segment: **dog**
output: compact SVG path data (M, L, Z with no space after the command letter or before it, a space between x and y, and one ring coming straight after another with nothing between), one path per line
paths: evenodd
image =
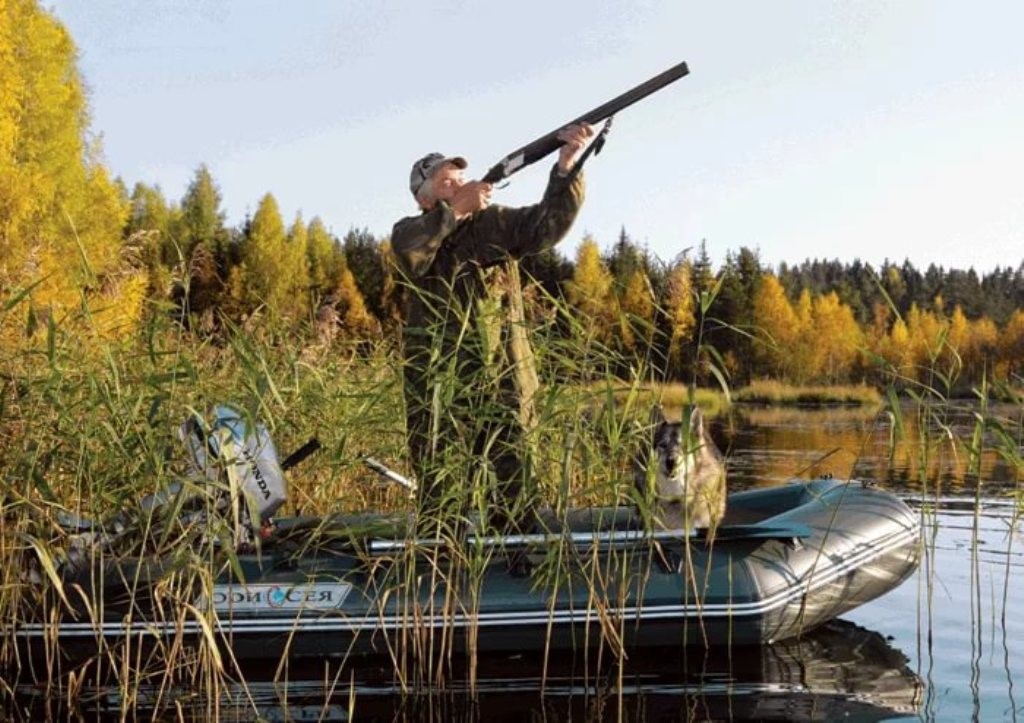
M690 415L688 429L684 428L684 422L668 422L660 405L655 405L651 413L651 444L643 449L646 454L636 461L635 479L641 499L646 502L654 517L655 524L664 529L676 530L707 529L712 536L724 516L726 501L726 471L724 461L721 454L706 431L701 410L695 405Z

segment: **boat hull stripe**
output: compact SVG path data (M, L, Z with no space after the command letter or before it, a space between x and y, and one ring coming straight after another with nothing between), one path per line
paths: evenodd
M288 633L297 632L355 632L403 627L413 622L417 627L470 627L542 625L597 621L600 616L595 609L479 612L475 614L455 613L444 615L423 614L422 607L419 612L402 615L375 616L370 613L360 617L343 618L336 615L317 617L280 617L275 620L253 619L214 620L222 634ZM606 616L663 620L681 618L736 618L762 616L832 583L844 575L918 539L920 527L916 524L880 542L868 543L864 549L837 562L810 571L801 581L765 598L753 602L741 603L649 605L606 608ZM127 633L162 635L179 633L196 634L202 626L197 622L133 622L80 623L61 621L56 632L59 637L119 637ZM14 635L25 638L45 637L54 635L53 625L35 623L18 626ZM828 559L823 554L818 561Z

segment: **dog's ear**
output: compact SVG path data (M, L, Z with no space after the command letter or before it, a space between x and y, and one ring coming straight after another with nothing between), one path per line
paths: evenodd
M691 412L689 426L691 439L696 441L698 440L702 440L704 436L704 430L703 415L699 406L695 405Z
M652 406L650 417L650 423L652 427L657 427L665 423L666 421L664 414L662 405L657 403Z

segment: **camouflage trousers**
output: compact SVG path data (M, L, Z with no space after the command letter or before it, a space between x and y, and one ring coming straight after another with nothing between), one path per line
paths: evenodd
M533 507L532 455L530 441L517 413L515 388L503 385L489 395L484 390L463 388L452 394L439 393L436 382L407 367L405 377L405 392L407 408L407 442L418 487L418 519L427 525L453 526L468 518L470 512L477 512L487 530L505 533L523 532Z

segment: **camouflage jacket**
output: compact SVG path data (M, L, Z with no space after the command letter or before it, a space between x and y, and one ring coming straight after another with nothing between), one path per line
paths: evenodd
M579 211L585 194L582 172L565 178L552 169L544 197L538 204L520 208L491 206L458 222L448 204L441 201L430 211L398 221L393 230L390 244L408 284L403 342L407 378L416 388L428 383L426 376L432 347L443 338L441 354L450 353L454 344L463 360L492 366L499 375L511 370L518 398L520 423L529 428L533 420L533 395L539 385L524 320L524 311L517 259L545 250L559 242L567 233ZM482 345L465 345L466 328L483 339Z

